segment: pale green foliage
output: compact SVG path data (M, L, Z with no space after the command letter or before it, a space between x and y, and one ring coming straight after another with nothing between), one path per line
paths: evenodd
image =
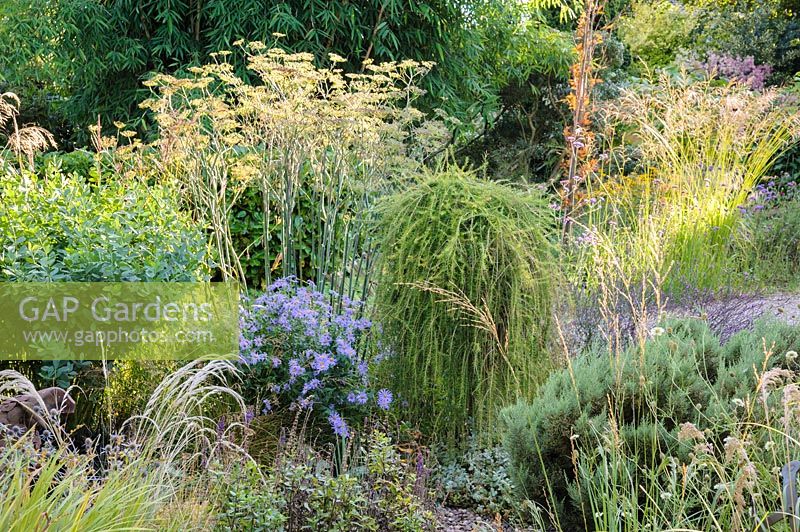
M551 233L554 217L540 191L517 190L509 186L481 180L456 169L434 175L386 200L379 208L380 273L376 301L380 320L396 354L387 361L391 380L400 400L408 401L408 417L441 438L465 435L469 418L475 418L477 429L488 435L499 407L532 393L549 360L542 350L549 334L553 282Z
M441 503L449 507L470 508L482 515L491 516L499 514L507 518L518 520L524 519L522 507L509 471L510 466L508 453L500 446L484 447L476 437L470 437L468 445L449 453L444 454L439 459L432 475L432 482Z
M40 176L7 166L0 177L0 194L3 198L0 208L0 280L24 281L191 281L204 278L208 273L206 239L202 232L196 228L187 213L182 211L175 197L175 188L161 185L151 186L137 179L102 182L90 176L75 174L67 176L54 164L46 164Z
M670 64L681 49L691 45L691 33L695 23L693 16L688 8L666 0L649 1L637 0L632 3L631 12L620 19L618 35L631 54L635 69L641 66L636 63L643 62L648 67L664 67Z

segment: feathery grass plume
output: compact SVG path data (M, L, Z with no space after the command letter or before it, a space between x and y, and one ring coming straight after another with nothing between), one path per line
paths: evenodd
M195 504L201 500L200 491L207 489L207 482L202 482L207 463L221 444L239 452L232 443L216 437L216 422L203 414L207 400L223 395L243 409L241 398L227 386L228 375L237 375L231 363L220 361L195 361L170 375L159 385L141 416L131 419L124 434L115 437L116 442L103 449L106 466L97 470L97 456L92 452L85 455L74 453L67 442L57 438L36 450L27 438L7 442L0 452L0 491L3 503L0 507L0 530L16 531L43 530L183 530L193 527L173 511L186 500ZM19 373L8 371L0 374L0 393L30 391L34 386ZM56 425L50 432L60 434L64 430ZM235 430L234 423L227 430Z
M587 180L587 214L581 218L586 234L598 234L607 246L583 245L582 256L588 259L584 277L592 284L599 279L593 272L593 263L619 260L630 279L637 279L651 271L659 271L668 292L679 293L683 285L714 288L732 280L730 276L737 268L737 250L747 243L740 242L741 208L756 185L768 171L776 158L800 130L800 121L781 102L781 96L776 91L754 92L737 85L717 87L707 82L676 81L665 76L656 84L625 92L621 98L604 110L606 152L602 155L606 166ZM619 175L625 167L634 169L626 175Z
M14 92L7 92L0 94L0 128L4 128L7 122L14 119L18 114L21 103L19 98Z
M27 125L20 127L17 121L20 110L21 102L18 96L12 92L0 93L0 136L10 121L11 125L10 132L6 132L7 145L18 158L23 154L27 157L30 168L33 169L33 159L36 152L45 151L51 147L55 149L57 145L53 136L47 129L34 125ZM22 166L21 159L18 164Z
M389 375L400 399L409 402L408 418L417 421L437 436L455 438L466 433L468 421L473 419L479 432L488 435L499 407L532 393L549 363L542 351L550 330L553 292L553 243L555 219L542 194L534 190L517 190L507 185L481 180L457 168L429 176L424 181L386 199L378 208L377 240L381 251L376 303L381 322L396 354L387 361Z

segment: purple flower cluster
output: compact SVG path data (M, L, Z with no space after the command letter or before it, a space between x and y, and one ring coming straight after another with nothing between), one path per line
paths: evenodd
M393 399L393 396L390 390L382 389L378 392L377 403L380 408L384 410L388 410Z
M693 66L707 75L715 76L749 86L753 90L762 90L772 71L772 67L768 65L756 65L753 56L748 56L743 58L710 52L705 62L695 62Z
M245 302L241 311L240 363L247 373L243 387L247 399L262 402L264 415L282 404L291 410L304 409L323 412L334 433L343 437L350 435L346 419L350 416L362 418L368 406L389 410L393 397L389 390L370 391L370 368L377 360L366 355L375 343L368 341L377 333L370 320L361 316L361 303L335 294L325 294L316 290L313 284L303 284L292 277L276 280L262 295Z
M328 417L328 421L332 428L334 433L338 436L344 438L349 437L349 429L345 421L340 414L333 410L331 411Z
M800 199L800 186L794 181L785 176L782 182L777 182L773 180L763 183L758 184L748 198L746 205L740 205L738 208L739 212L744 215L757 213L774 206L783 201L790 201L796 199Z

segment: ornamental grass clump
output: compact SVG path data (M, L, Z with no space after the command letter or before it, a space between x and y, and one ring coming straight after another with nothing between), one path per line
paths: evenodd
M378 208L379 220L376 233L380 248L380 276L376 291L377 312L394 355L386 360L388 374L399 399L408 404L407 418L419 423L434 436L455 438L466 433L471 419L481 433L488 436L498 409L520 397L531 396L549 361L543 350L550 331L553 282L551 237L555 219L542 194L480 179L458 169L438 173L384 201Z
M77 441L73 443L85 452L76 452L63 426L56 420L48 420L47 429L40 431L41 445L36 444L32 433L20 437L0 424L0 531L60 530L104 531L111 530L166 530L209 529L208 516L201 512L190 521L180 515L181 506L204 504L209 493L206 475L212 463L223 453L241 463L250 459L231 439L232 434L243 429L241 423L232 423L220 439L214 420L207 415L216 402L223 401L241 417L245 408L241 399L229 386L229 382L239 376L230 362L197 360L188 364L166 377L157 387L141 414L130 418L104 447L99 441ZM33 384L19 373L8 370L0 372L0 398L36 391Z
M577 241L583 270L577 277L592 286L601 282L608 269L598 270L598 265L611 264L626 278L635 282L655 272L669 292L677 294L686 286L717 288L731 281L731 275L740 270L741 250L748 244L742 239L740 209L755 187L800 130L800 122L777 91L754 92L740 85L715 86L709 82L695 82L664 77L658 83L626 91L620 99L609 105L601 113L606 143L598 157L603 163L598 173L587 177L586 211L577 224L585 237Z

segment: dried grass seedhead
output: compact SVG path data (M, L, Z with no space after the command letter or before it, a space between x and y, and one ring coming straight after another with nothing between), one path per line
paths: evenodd
M0 95L0 128L4 128L8 122L14 119L19 114L19 110L21 103L19 98L14 92L6 92Z
M58 148L53 135L47 130L39 126L31 125L22 128L9 135L8 142L8 146L16 154L24 154L31 162L34 155L39 152L45 151L50 148Z
M30 166L32 169L34 155L39 152L45 151L50 148L56 149L57 145L53 136L47 129L34 125L26 125L20 128L17 121L21 104L19 97L11 92L0 94L0 133L10 129L4 134L7 138L7 146L18 158L24 155L28 160Z

